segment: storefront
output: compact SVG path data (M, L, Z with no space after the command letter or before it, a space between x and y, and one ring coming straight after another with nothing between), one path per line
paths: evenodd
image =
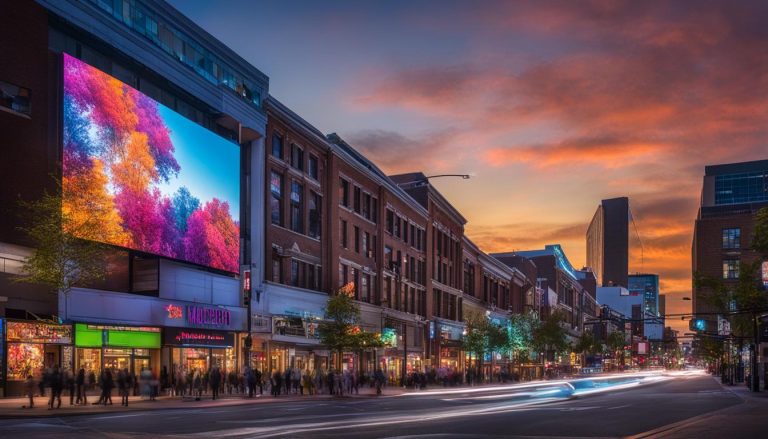
M175 371L198 370L204 372L215 366L227 371L241 369L240 360L247 327L247 313L245 307L163 299L129 294L73 289L68 296L65 308L68 316L76 323L76 366L96 371L108 367L127 368L137 374L144 368L149 368L159 378L176 376Z
M452 369L454 371L463 371L464 367L464 357L462 349L462 341L464 330L464 326L441 321L436 321L437 338L439 345L439 367Z
M152 370L156 377L159 372L159 366L161 342L161 329L157 327L140 327L118 326L75 323L75 370L84 369L87 375L91 372L98 376L103 369L122 370L127 369L132 373L138 375L144 368Z
M224 373L238 369L236 342L237 338L235 333L202 329L172 328L164 328L163 351L164 363L171 365L169 369L175 373L180 371L185 374L199 372L203 374L212 368L217 367Z
M6 367L5 380L5 395L14 396L23 394L23 382L29 374L39 379L44 369L51 368L57 365L64 369L73 369L72 326L33 321L6 321L4 330Z

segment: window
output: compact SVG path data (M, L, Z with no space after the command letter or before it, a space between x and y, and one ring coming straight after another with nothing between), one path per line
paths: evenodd
M359 270L355 269L354 267L350 267L349 270L349 282L352 282L354 286L355 296L357 298L359 298L360 285L359 284Z
M270 178L270 186L271 198L270 202L271 218L271 223L277 225L282 225L283 221L282 212L282 196L283 176L280 174L273 171Z
M340 287L346 285L348 282L348 270L346 265L340 263L339 266L339 285Z
M392 267L393 262L392 257L393 253L392 252L392 247L388 246L385 246L384 251L384 260L387 268L391 269Z
M361 191L360 187L355 186L354 189L354 210L357 214L361 212Z
M281 263L279 255L273 252L272 257L272 281L278 283L282 283L282 274Z
M0 81L0 110L9 111L7 112L30 116L31 116L31 90L27 88Z
M299 286L299 261L292 259L291 262L291 268L290 277L291 275L290 281L291 285L295 286Z
M363 194L362 205L362 216L367 219L370 219L370 214L371 198L370 194L366 193Z
M316 180L318 180L318 158L310 153L308 163L308 173L310 177Z
M347 221L345 220L340 220L340 233L341 237L340 241L343 248L348 248L348 230Z
M281 136L276 133L273 133L272 140L272 156L282 160L283 158L283 140Z
M723 279L738 279L739 275L740 265L740 261L737 259L724 259L723 262Z
M313 191L310 191L309 208L309 236L315 238L319 239L321 236L322 212L322 197Z
M408 221L403 221L402 232L403 240L406 244L408 243L409 231L409 226L407 222Z
M412 247L416 247L416 230L417 230L414 224L411 224L410 227L410 236L411 240L410 242Z
M298 146L292 143L291 148L291 166L299 170L303 171L304 167L303 158L304 160L303 150Z
M302 185L297 182L293 181L291 187L291 229L295 232L300 233L304 233L303 224L302 201L303 188Z
M386 211L386 231L390 233L391 234L393 234L394 230L394 213L392 210L388 209Z
M355 252L359 253L360 251L360 230L358 226L354 226L354 248Z
M370 302L370 289L369 291L370 276L366 274L361 275L360 296L360 300L364 302Z
M400 238L401 234L400 229L401 231L401 220L399 216L396 216L394 220L394 235L399 238Z
M722 230L722 245L724 249L736 249L740 248L740 228L730 228Z
M349 207L349 182L342 178L340 178L339 194L340 204L346 207Z
M369 219L371 221L374 223L378 224L378 201L375 197L371 199L371 213Z
M363 254L364 256L368 256L370 238L370 234L368 232L364 232L362 236L362 248Z

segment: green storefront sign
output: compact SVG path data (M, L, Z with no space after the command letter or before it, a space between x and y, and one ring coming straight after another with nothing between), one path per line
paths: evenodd
M114 327L99 325L91 325L79 323L75 325L75 343L76 347L90 348L96 348L104 346L128 348L161 348L161 333L159 328L142 328Z

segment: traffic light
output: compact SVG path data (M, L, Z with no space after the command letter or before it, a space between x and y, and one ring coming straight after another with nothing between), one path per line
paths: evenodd
M698 318L700 319L693 319L690 321L689 328L691 330L699 332L705 332L707 328L707 323L705 319Z

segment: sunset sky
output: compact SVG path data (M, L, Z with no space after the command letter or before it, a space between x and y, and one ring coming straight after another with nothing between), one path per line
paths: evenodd
M691 239L705 164L768 159L768 1L507 1L503 2L401 1L299 1L171 0L177 8L270 76L270 93L327 134L335 131L388 172L473 173L472 180L444 179L433 182L469 221L466 234L488 252L541 248L544 244L560 243L576 267L585 264L585 229L602 198L628 195L644 249L643 263L634 251L631 270L659 273L669 313L690 311L691 269ZM673 318L667 324L687 331L687 323Z

